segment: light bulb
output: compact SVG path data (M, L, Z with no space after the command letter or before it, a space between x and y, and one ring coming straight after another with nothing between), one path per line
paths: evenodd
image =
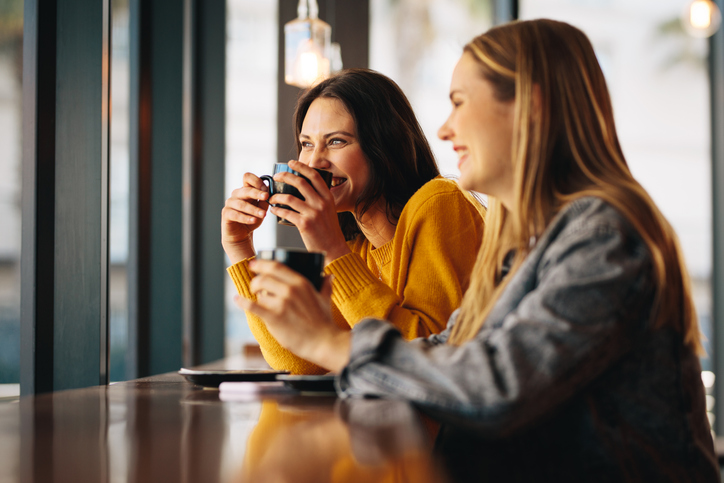
M294 58L292 70L292 76L293 84L287 80L285 82L302 87L308 87L329 76L329 60L325 58L319 46L310 40L305 40L300 43Z
M717 5L711 0L694 0L687 5L682 16L682 23L686 31L691 35L697 37L708 37L714 34L717 30L721 22L721 14Z
M311 85L319 76L319 56L313 52L304 52L299 55L298 66L299 79L305 84Z

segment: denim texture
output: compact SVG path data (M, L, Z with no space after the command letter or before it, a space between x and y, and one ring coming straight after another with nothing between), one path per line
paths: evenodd
M439 435L440 448L458 447L452 453L460 464L470 464L472 459L461 457L467 447L483 475L511 480L547 477L562 481L719 481L719 471L705 410L705 399L698 356L683 345L682 335L671 329L653 329L650 318L654 297L654 281L650 253L637 232L614 208L601 199L589 197L572 202L555 217L504 290L476 338L458 347L445 344L458 313L452 315L444 333L406 343L392 326L378 319L366 319L353 329L350 363L335 380L341 397L388 397L408 400L445 423ZM528 473L526 460L535 462Z

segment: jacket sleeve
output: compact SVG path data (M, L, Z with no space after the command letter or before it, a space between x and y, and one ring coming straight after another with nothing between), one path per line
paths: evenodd
M401 268L400 273L394 273L392 285L402 287L396 291L378 278L368 267L363 259L356 253L348 254L330 263L325 270L334 277L332 301L352 327L366 316L388 320L407 340L440 332L453 311L459 307L482 239L484 222L480 212L458 189L433 194L415 210L399 220L395 237L402 236L404 242L395 245L393 257L398 258Z
M534 261L529 256L514 274L476 337L462 345L435 344L425 339L406 344L394 327L380 320L366 319L353 329L350 363L336 378L337 389L344 398L365 395L403 398L434 411L475 424L481 431L499 435L513 430L542 416L569 398L622 357L647 325L653 297L652 270L648 251L636 235L634 240L617 226L584 226L574 223Z

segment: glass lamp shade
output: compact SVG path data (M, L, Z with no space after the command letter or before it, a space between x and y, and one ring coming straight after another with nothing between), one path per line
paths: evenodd
M328 77L330 73L330 60L331 28L329 24L317 18L298 18L285 24L285 83L302 88L306 88Z
M714 34L720 26L721 20L721 13L715 2L711 0L692 0L686 7L682 16L682 23L686 32L695 37L708 37Z

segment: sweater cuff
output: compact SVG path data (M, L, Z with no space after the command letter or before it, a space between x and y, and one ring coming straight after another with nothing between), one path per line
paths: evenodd
M349 253L336 259L325 267L325 273L328 275L334 275L334 288L332 296L332 302L339 307L343 301L352 297L368 286L379 281L369 269L359 255L355 253Z
M254 276L254 273L250 271L248 264L254 257L250 257L239 262L227 268L227 272L232 279L239 294L249 299L255 300L255 296L251 292L249 287L251 280Z

